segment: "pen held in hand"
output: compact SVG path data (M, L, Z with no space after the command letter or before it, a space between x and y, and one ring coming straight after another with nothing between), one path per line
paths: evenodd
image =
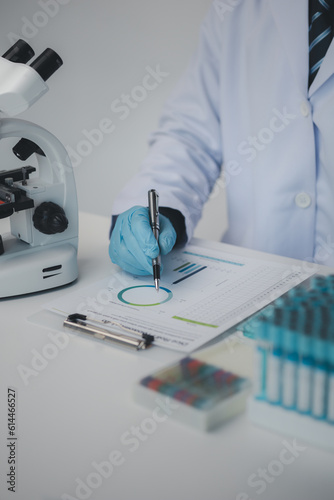
M159 234L160 230L159 219L159 196L156 190L152 189L148 191L149 219L154 236L157 242L159 241ZM156 258L152 259L153 275L156 290L159 291L160 278L161 258L160 253Z

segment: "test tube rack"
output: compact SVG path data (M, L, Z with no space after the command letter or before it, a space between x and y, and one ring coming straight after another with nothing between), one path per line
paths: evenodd
M248 414L251 421L281 434L289 435L316 446L322 447L334 452L334 274L326 277L317 275L311 279L309 288L301 286L291 290L257 315L243 324L242 329L245 336L253 337L255 341L255 369L253 393L248 402Z

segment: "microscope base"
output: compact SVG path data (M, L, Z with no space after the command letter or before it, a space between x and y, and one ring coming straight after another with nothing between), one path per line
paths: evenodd
M75 239L45 247L28 247L30 246L18 241L19 245L15 245L2 255L0 257L0 298L5 298L42 291L68 284L76 280L78 276L77 255L77 237Z

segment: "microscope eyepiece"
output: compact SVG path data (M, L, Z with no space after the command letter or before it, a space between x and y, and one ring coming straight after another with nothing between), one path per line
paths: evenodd
M30 66L42 77L45 82L54 72L58 70L63 63L62 59L60 57L56 52L49 48L47 48L32 62Z
M21 39L19 39L16 43L11 46L3 55L2 57L12 62L25 64L35 55L34 51L28 43Z
M50 48L46 48L30 65L43 79L45 81L62 66L63 62L60 56L55 51ZM3 55L2 57L12 62L25 64L36 54L28 43L21 39L19 39L16 43L11 46Z

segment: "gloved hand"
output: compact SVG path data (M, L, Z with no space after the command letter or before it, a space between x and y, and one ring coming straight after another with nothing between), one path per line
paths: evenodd
M171 251L176 241L176 232L172 224L168 218L162 215L159 216L160 223L159 248L150 225L148 208L139 206L135 206L119 215L112 232L109 247L109 254L112 262L118 265L128 272L137 275L146 275L153 274L152 265L152 259L158 256L160 246L160 251L161 255L166 255ZM161 272L163 268L161 265Z

